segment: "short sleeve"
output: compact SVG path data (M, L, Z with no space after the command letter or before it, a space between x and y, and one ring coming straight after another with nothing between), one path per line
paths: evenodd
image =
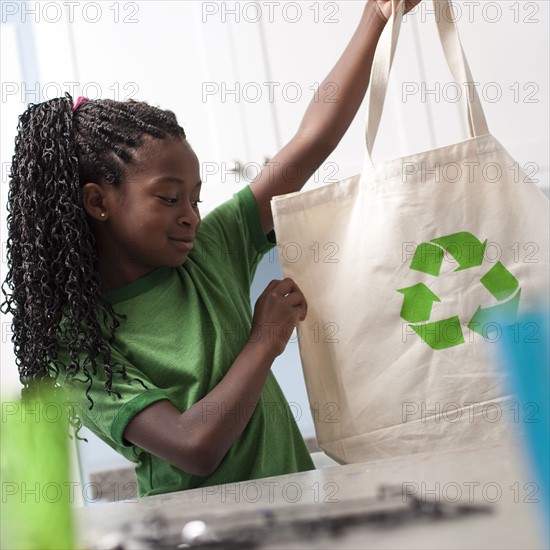
M134 446L123 438L124 431L129 423L136 414L155 402L169 398L165 391L155 387L150 380L118 354L115 350L111 349L111 362L113 366L112 393L108 393L105 388L107 377L103 370L93 377L93 382L88 395L93 400L93 406L90 410L90 403L86 395L87 382L81 372L73 379L64 382L63 388L70 400L70 405L75 407L84 425L103 439L111 440L118 446L127 448ZM121 365L125 366L126 377L134 380L130 383L124 378L121 372Z
M267 252L276 246L276 236L273 230L266 235L263 230L255 197L248 184L227 201L210 212L203 220L196 239L196 247L189 257L211 269L213 264L219 264L220 268L231 272L249 286L260 261Z

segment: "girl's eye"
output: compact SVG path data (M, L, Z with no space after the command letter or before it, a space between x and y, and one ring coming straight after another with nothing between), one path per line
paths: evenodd
M176 203L178 199L176 198L162 197L160 196L158 197L172 205ZM204 202L200 200L195 200L197 201L191 201L192 208L196 209L197 207L198 209L198 204Z
M170 204L175 204L177 200L177 198L172 198L162 197L158 197L165 201L169 203Z

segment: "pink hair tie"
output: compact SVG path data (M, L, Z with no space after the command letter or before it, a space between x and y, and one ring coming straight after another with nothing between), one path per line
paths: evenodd
M89 98L82 96L80 96L73 104L72 108L73 112L77 110L82 104L90 100L89 99Z

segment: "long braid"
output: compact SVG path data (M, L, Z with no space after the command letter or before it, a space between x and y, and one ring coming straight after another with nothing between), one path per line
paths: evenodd
M73 112L72 97L67 96L32 105L20 116L11 168L8 198L8 233L7 248L8 274L1 288L6 298L1 305L2 311L13 315L12 337L23 394L32 390L35 383L48 381L54 385L61 371L71 380L80 372L84 375L90 410L94 403L89 395L99 363L106 375L105 390L111 395L113 373L120 373L126 382L131 382L123 366L117 371L113 369L109 344L114 341L119 322L111 304L101 295L94 235L89 226L83 206L81 184L100 180L118 188L123 181L126 166L133 163L146 135L161 139L170 136L185 138L184 130L179 126L173 112L160 110L144 102L103 100L88 101ZM68 350L71 364L63 364L57 354L60 344ZM78 432L82 423L72 411L69 419ZM106 342L102 331L102 324L110 335Z

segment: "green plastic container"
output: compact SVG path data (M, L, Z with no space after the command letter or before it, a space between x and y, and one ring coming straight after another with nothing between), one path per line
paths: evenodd
M32 395L21 400L1 400L0 450L1 518L0 547L6 549L46 550L53 549L75 549L72 504L76 490L70 479L70 464L68 428L68 411L62 399L54 394L51 389L41 388Z

